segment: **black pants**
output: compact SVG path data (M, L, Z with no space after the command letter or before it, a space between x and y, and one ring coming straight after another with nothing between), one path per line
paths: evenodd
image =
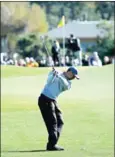
M56 101L49 98L42 94L39 98L38 103L40 110L42 114L42 116L44 120L49 136L48 139L48 143L47 145L52 147L53 146L57 144L62 128L63 124L64 124L62 118L61 112L56 103Z
M53 54L53 55L52 57L54 62L55 66L57 61L59 66L59 58L58 54Z

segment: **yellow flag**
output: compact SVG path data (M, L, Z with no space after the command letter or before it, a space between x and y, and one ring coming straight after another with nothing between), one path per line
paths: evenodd
M62 18L59 23L58 25L58 29L60 27L63 27L65 24L65 16L62 16Z

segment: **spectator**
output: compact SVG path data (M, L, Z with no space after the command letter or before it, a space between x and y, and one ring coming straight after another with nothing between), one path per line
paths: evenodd
M14 65L14 61L12 59L8 59L6 63L8 65Z
M38 67L39 65L32 56L31 58L30 56L30 66L33 67Z
M82 65L85 66L89 66L89 60L88 62L89 56L85 54L82 60Z
M28 57L25 58L26 62L26 66L29 67L33 67L32 62L33 64L33 59Z
M6 65L7 63L7 61L8 57L6 52L2 52L1 54L1 58L0 56L1 60L0 61L2 65Z
M26 63L24 59L20 59L18 65L21 66L26 66Z
M14 53L13 55L13 59L16 60L17 60L18 56L19 56L18 53Z
M36 62L35 61L33 57L32 57L28 58L30 59L30 63Z
M74 35L72 34L70 34L70 36L67 40L67 49L68 47L67 53L69 57L70 61L71 66L72 64L72 62L74 55L73 56L74 50L74 41L75 43Z
M46 60L44 56L43 56L41 60L39 62L39 66L41 67L45 67L46 65Z
M99 57L98 52L93 52L93 54L89 59L89 65L94 66L102 66L102 62Z
M18 60L16 59L14 59L14 65L17 66L18 66Z
M79 61L77 57L76 59L73 59L72 62L72 66L78 66L79 65Z
M60 64L61 66L65 66L65 57L63 55L60 59Z
M104 56L104 65L111 64L111 61L109 57L108 56Z
M30 58L28 57L25 58L27 68L29 65L30 67Z
M73 34L70 34L70 39L69 37L67 45L69 52L68 50L71 61L72 64L72 60L78 58L79 62L78 66L79 65L82 65L82 54L80 42L80 39L76 38L75 39Z
M59 43L56 39L56 41L54 41L54 43L52 47L52 56L54 63L54 65L59 65L59 59L60 47Z
M112 58L112 64L115 64L115 56L113 57Z
M82 49L81 48L80 39L78 38L75 39L74 50L74 57L78 59L79 63L77 64L81 66L82 64Z
M48 56L46 62L47 66L49 67L54 66L54 64L53 60L51 56Z
M39 67L39 63L35 61L34 63L34 67Z
M74 35L72 34L70 34L70 36L68 40L68 44L67 44L69 51L70 49L73 53L74 41Z
M70 61L70 60L69 56L65 56L65 63L67 66L71 66Z

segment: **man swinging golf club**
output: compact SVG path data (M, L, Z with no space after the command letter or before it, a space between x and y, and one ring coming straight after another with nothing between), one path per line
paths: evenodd
M78 72L76 68L74 67L69 67L67 71L61 73L56 71L53 67L52 71L49 73L48 77L47 82L38 100L38 104L47 129L49 135L48 140L47 147L46 145L46 150L51 151L59 151L64 150L64 149L56 145L59 139L60 134L62 129L63 124L64 124L62 119L62 115L60 110L57 104L56 99L60 93L67 90L71 88L71 81L69 80L73 80L75 78L79 79Z

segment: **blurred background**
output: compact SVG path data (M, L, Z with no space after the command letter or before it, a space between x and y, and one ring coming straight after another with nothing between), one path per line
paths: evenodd
M102 66L108 64L114 64L115 60L114 32L114 13L115 3L113 2L101 1L103 2L82 2L70 1L64 2L36 1L32 1L28 2L1 2L1 56L0 65L10 65L32 67L49 67L54 65L57 66L72 66L70 65L79 66Z

